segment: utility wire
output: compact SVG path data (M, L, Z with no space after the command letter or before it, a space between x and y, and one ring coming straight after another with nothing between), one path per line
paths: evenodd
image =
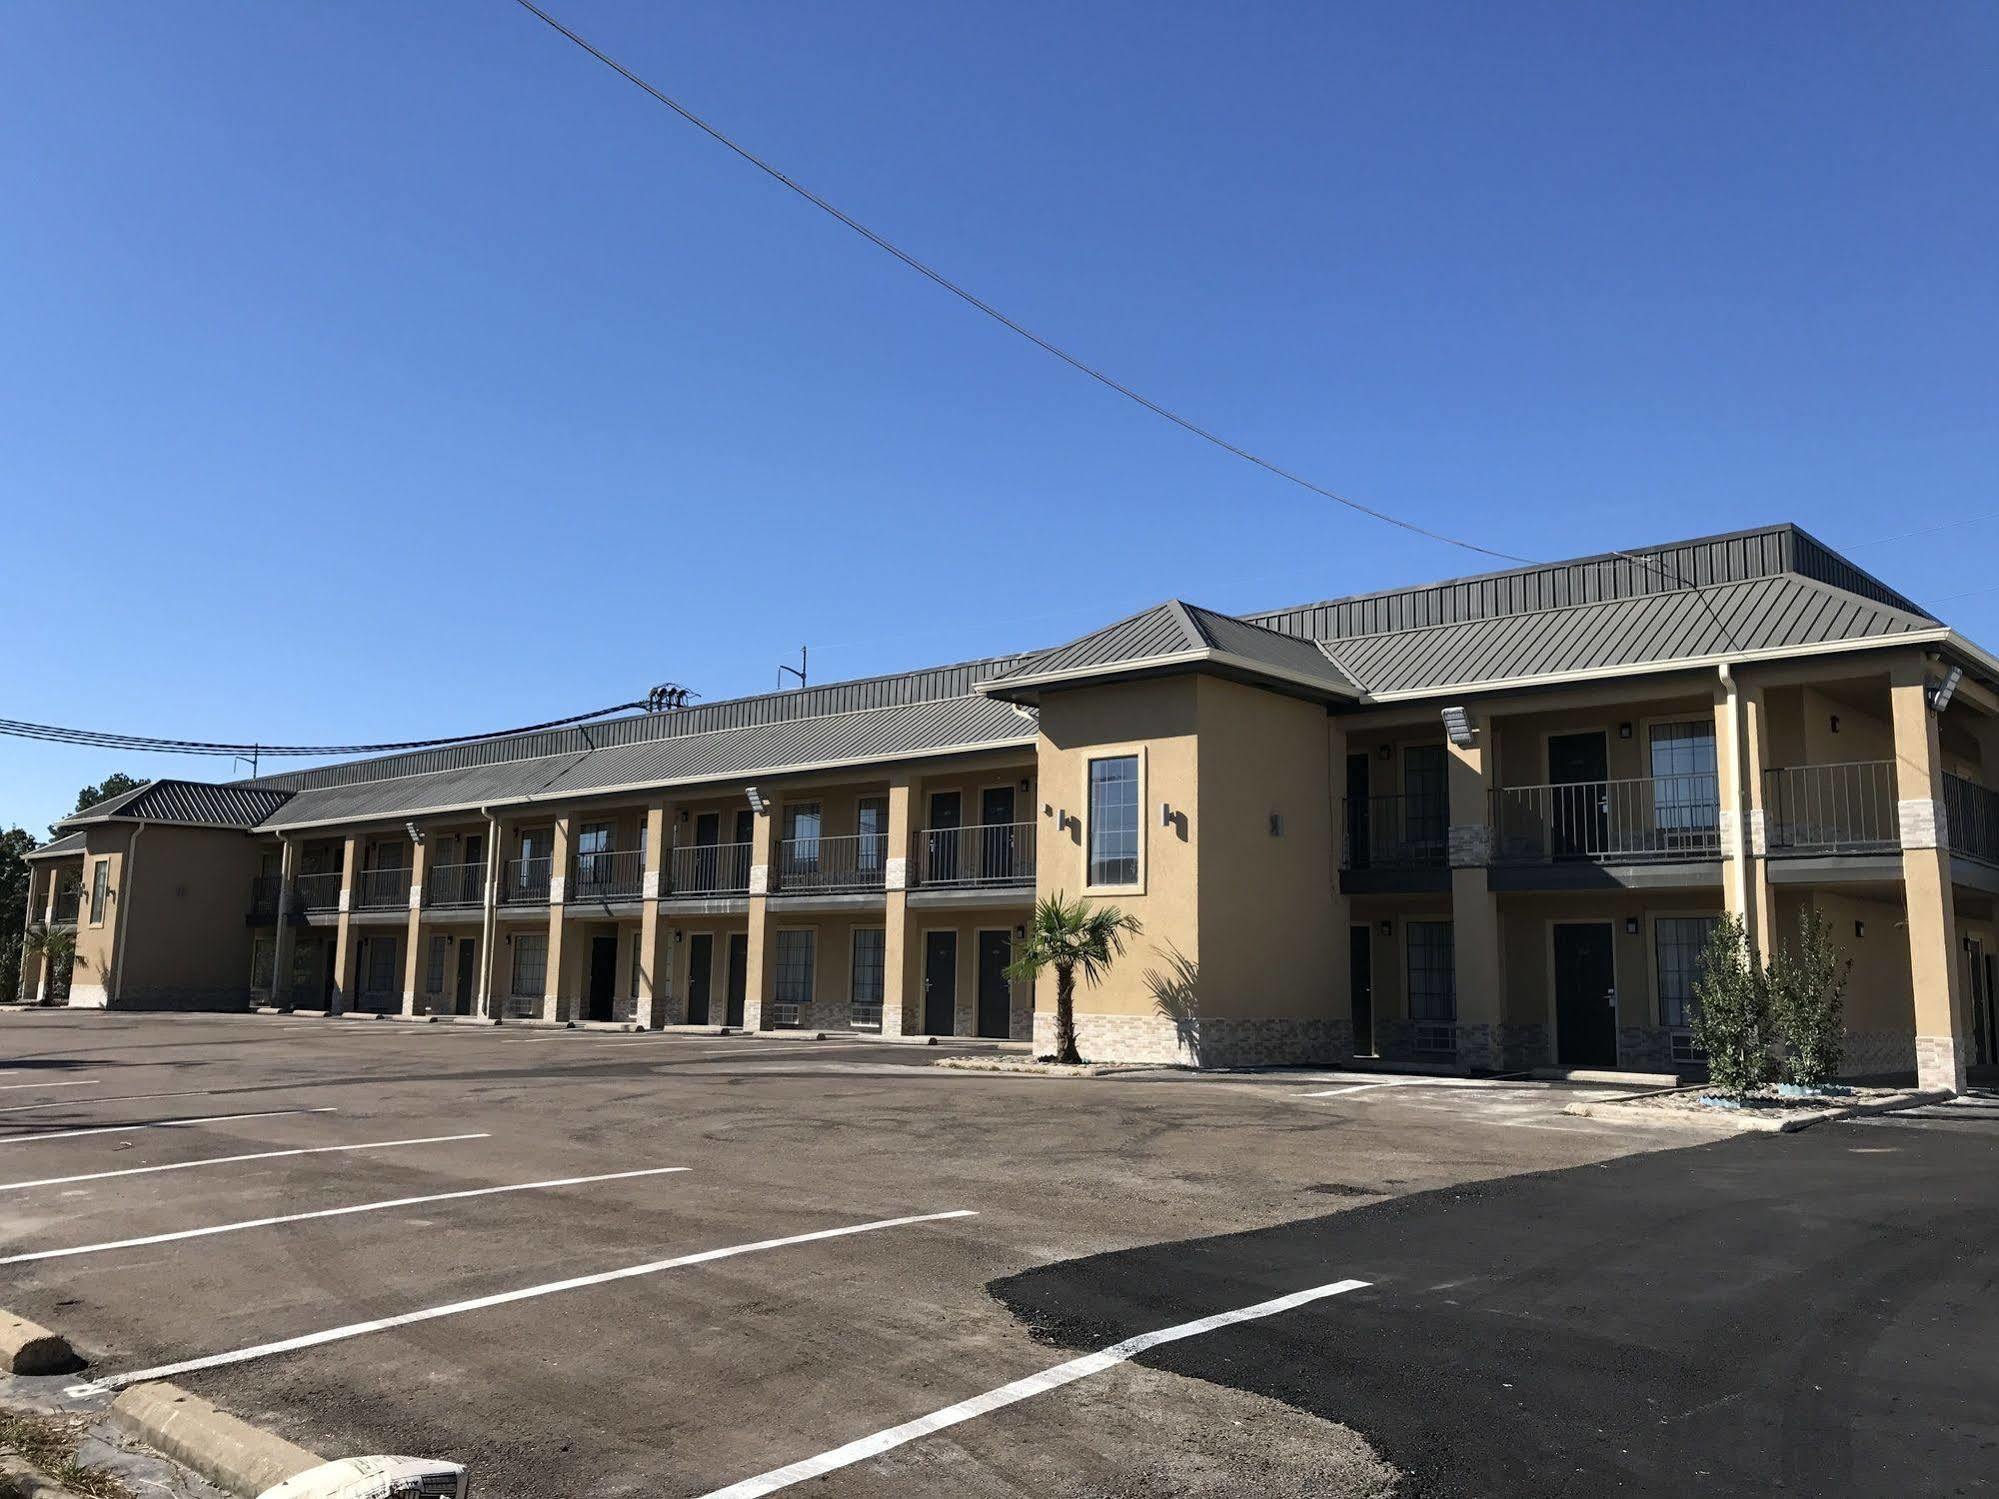
M858 235L989 318L1098 383L1200 439L1293 484L1371 518L1438 542L1503 561L1532 565L1533 560L1440 532L1363 504L1262 457L1162 405L1073 354L1008 315L831 203L688 108L528 0L515 0L523 9L704 133Z

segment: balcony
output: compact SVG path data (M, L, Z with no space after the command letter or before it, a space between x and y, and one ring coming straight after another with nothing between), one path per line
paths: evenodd
M1890 852L1899 850L1899 817L1893 761L1883 760L1765 770L1763 796L1767 850L1772 854L1852 854Z
M880 891L884 889L888 839L884 833L787 839L780 842L773 890L786 894L829 894Z
M359 876L355 890L353 905L356 910L379 911L406 909L409 903L411 872L409 866L364 870Z
M670 850L667 890L673 897L725 897L746 895L748 891L753 845L746 842L678 847Z
M1990 865L1999 865L1999 793L1955 775L1945 774L1943 778L1943 796L1951 854Z
M482 907L484 902L486 867L483 861L435 865L427 873L425 885L425 901L428 906L441 909L475 907Z
M1491 792L1492 864L1512 865L1575 861L1603 864L1711 860L1721 857L1719 785L1715 773L1692 773L1610 781L1497 788Z
M1346 846L1343 853L1343 867L1350 870L1387 869L1441 869L1446 866L1448 811L1442 798L1434 795L1382 795L1347 798Z
M643 890L644 854L638 850L579 853L575 856L571 882L566 894L569 901L629 901L639 899Z
M1036 825L1031 821L924 830L918 834L915 883L926 888L988 888L1031 887L1035 880Z
M546 856L508 860L504 866L499 900L501 905L520 906L547 905L550 896L552 860Z
M293 907L307 913L337 911L339 907L343 876L339 871L306 873L296 876L293 885Z
M275 920L279 911L283 882L280 876L266 875L253 878L251 883L249 916L253 922L266 922Z
M50 921L54 926L73 926L78 924L82 892L80 886L63 886L56 889Z

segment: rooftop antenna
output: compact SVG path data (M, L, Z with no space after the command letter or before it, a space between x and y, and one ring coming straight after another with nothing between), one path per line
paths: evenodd
M807 669L808 663L807 648L802 645L800 651L800 662L796 668L781 663L778 668L779 674L779 689L783 690L785 683L785 675L789 674L797 678L798 686L802 690L807 684Z
M232 756L232 771L247 760L250 766L252 779L257 778L260 756L260 745L253 744L249 756L239 755Z
M699 695L677 683L669 682L657 685L650 690L645 701L645 711L649 714L681 711L687 707L690 699Z

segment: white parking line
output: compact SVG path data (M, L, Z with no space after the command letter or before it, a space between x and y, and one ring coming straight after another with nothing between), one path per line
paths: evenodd
M218 1116L195 1116L178 1119L96 1127L37 1135L28 1135L0 1138L0 1146L75 1138L110 1133L128 1133L140 1130L190 1126L213 1123L338 1111L333 1105L313 1108L268 1111Z
M491 1138L488 1132L461 1134L268 1151L183 1162L169 1163L7 1183L0 1183L0 1192L85 1182L254 1161L329 1153L355 1152Z
M714 1491L702 1499L752 1499L875 1457L912 1441L1110 1369L1155 1346L1194 1337L1236 1323L1263 1318L1366 1286L1364 1281L1344 1280L1130 1338L1091 1355L1086 1355L831 1450Z
M12 1091L28 1089L75 1086L101 1086L101 1084L88 1080L64 1080L44 1082L7 1084L0 1084L0 1091Z
M1297 1095L1304 1098L1320 1098L1340 1096L1374 1089L1391 1088L1417 1085L1418 1080L1408 1079L1399 1079L1388 1081L1364 1083Z
M418 1205L677 1173L691 1169L684 1167L642 1169L431 1194L234 1222L226 1224L65 1248L22 1253L0 1258L1 1266L165 1243L296 1222L383 1211Z
M93 1105L174 1097L222 1097L216 1090L189 1090L177 1090L130 1095L96 1096L90 1099L76 1101ZM10 1105L0 1108L0 1114L63 1106L69 1100L44 1100L33 1103ZM244 1087L227 1090L232 1094L253 1091L273 1091L292 1086L288 1083L270 1085L266 1087Z
M974 1216L974 1210L953 1210L875 1221L714 1249L626 1268L552 1282L360 1323L356 1323L266 1344L113 1376L69 1387L73 1395L94 1394L205 1369L234 1364L445 1317L771 1249L923 1223Z

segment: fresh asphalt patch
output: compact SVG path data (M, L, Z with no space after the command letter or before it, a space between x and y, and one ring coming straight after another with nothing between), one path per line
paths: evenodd
M1794 1136L1747 1138L1441 1190L1257 1231L1166 1243L1058 1263L992 1282L987 1289L1044 1340L1066 1349L1098 1349L1148 1329L1348 1276L1371 1283L1338 1301L1145 1352L1142 1363L1278 1399L1354 1430L1405 1474L1408 1495L1906 1495L1992 1492L1999 1470L1999 1295L1999 1126L1971 1129L1905 1130L1897 1149L1881 1151L1879 1134L1832 1126Z

